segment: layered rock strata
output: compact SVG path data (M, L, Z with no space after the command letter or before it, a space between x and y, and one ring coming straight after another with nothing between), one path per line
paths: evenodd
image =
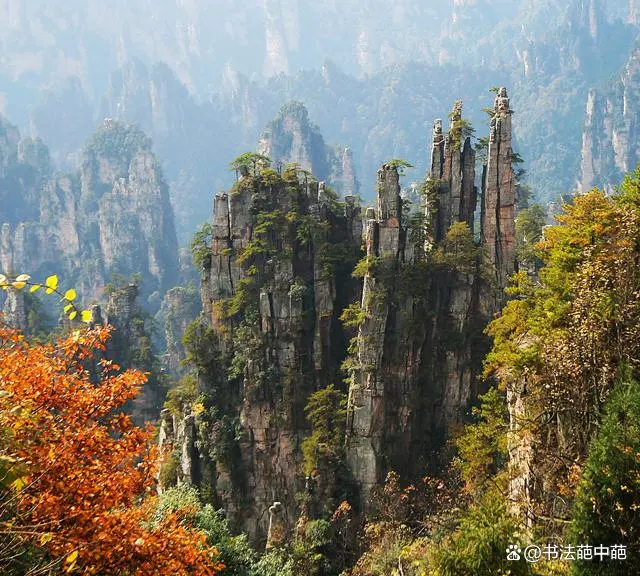
M359 328L356 363L351 375L347 432L347 461L366 498L371 488L383 481L387 471L394 470L409 478L437 464L451 430L463 420L478 391L477 379L488 344L482 332L499 304L495 287L500 295L515 267L514 189L511 142L511 121L506 91L503 87L497 95L491 127L487 164L484 170L480 245L473 242L474 214L476 210L475 155L468 137L462 141L461 106L454 107L449 134L443 135L441 121L435 122L427 196L426 222L432 242L416 246L413 220L402 214L398 171L394 165L384 165L378 173L377 208L367 210L365 229L368 270L365 276L361 307L365 318ZM486 251L491 272L487 278L481 254Z
M253 176L246 170L230 193L217 194L214 202L210 259L204 266L201 288L204 312L199 331L208 350L206 360L198 366L200 388L205 399L206 412L196 416L199 451L190 481L207 487L215 503L224 507L235 525L247 532L253 543L265 542L270 522L269 509L277 500L278 531L293 529L299 511L295 495L305 489L301 443L310 430L304 414L310 394L333 383L340 384L340 366L346 347L346 338L339 320L340 313L358 292L357 282L349 276L358 256L361 239L360 209L353 195L340 202L334 192L295 167L284 171L282 175L268 168ZM174 433L173 441L182 444L188 440Z

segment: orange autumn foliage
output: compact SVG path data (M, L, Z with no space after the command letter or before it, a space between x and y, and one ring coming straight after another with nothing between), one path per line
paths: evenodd
M29 343L19 333L0 324L0 463L4 464L4 477L0 473L0 565L19 565L36 550L39 563L47 565L47 573L68 573L106 575L214 575L222 570L217 551L206 545L204 535L186 527L177 514L154 519L156 500L153 489L158 456L151 442L152 430L135 427L130 418L118 411L124 403L135 397L146 380L145 374L132 370L119 372L117 366L96 359L95 352L104 350L110 328L82 329L52 345ZM100 376L94 377L96 365Z

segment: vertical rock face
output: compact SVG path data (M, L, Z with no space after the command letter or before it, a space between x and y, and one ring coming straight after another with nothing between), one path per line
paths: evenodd
M178 378L186 373L186 367L182 364L186 357L186 352L182 340L188 326L198 315L201 309L201 303L198 291L193 285L174 287L167 292L163 300L160 311L156 318L162 324L164 335L164 346L166 353L162 360L162 366L173 378Z
M92 140L86 151L81 173L80 206L85 209L81 230L101 256L104 277L108 278L114 272L126 276L136 273L141 273L147 295L156 291L164 293L175 284L177 277L177 243L168 189L162 178L158 162L153 155L149 139L134 127L107 120Z
M511 112L506 88L501 87L495 99L494 115L491 121L485 178L483 182L483 203L482 210L483 218L482 227L483 243L487 250L490 262L495 268L498 287L506 287L509 276L515 271L515 180L512 167L512 133Z
M47 151L40 140L20 139L15 130L0 123L0 180L1 227L0 232L0 265L4 271L28 272L35 277L47 275L53 271L63 278L74 278L75 286L86 300L99 297L102 289L113 273L124 275L141 273L146 297L156 292L163 293L175 284L177 272L177 244L167 186L163 181L158 164L151 151L150 141L136 128L107 120L86 148L80 173L51 178Z
M10 288L7 291L3 311L4 316L2 321L15 328L24 331L27 325L27 320L25 308L24 294L21 291Z
M485 212L491 211L491 218L485 218L480 246L472 238L473 217L476 207L475 156L468 138L463 141L461 106L453 108L451 131L444 136L440 120L434 124L426 218L432 242L422 243L411 219L402 216L397 167L385 164L378 173L378 207L367 211L365 230L368 269L365 276L361 307L364 317L358 332L356 359L351 375L347 429L347 461L366 498L371 488L381 482L390 469L409 477L422 473L438 462L453 427L461 422L478 391L476 382L488 344L482 333L497 305L487 297L495 280L481 275L483 247L492 254L490 262L500 290L505 287L508 275L514 270L514 193L511 166L511 128L506 90L499 90L485 175L494 179L486 185Z
M265 542L269 525L269 508L278 501L277 524L291 530L298 516L295 494L303 489L301 442L308 432L304 409L311 393L333 383L340 384L339 368L346 344L338 317L357 289L350 276L360 245L359 209L353 196L340 203L332 191L300 170L289 168L281 176L271 168L254 175L247 170L231 192L217 195L214 201L211 257L205 268L201 288L204 309L203 334L208 334L211 357L217 361L200 369L200 387L205 397L206 412L198 417L203 465L199 482L210 486L219 505L223 505L233 520L246 531L254 542Z
M462 103L456 103L451 118L451 131L445 136L442 131L442 120L435 120L433 134L430 178L437 190L437 205L430 207L434 219L431 223L434 230L434 238L437 243L442 240L453 222L466 222L473 231L474 215L477 203L477 191L475 185L475 167L476 155L471 143L471 137L465 138L463 144L459 133L462 116Z
M239 180L230 192L217 195L214 202L211 247L202 272L203 313L195 344L200 391L204 400L193 423L198 435L179 431L181 424L169 424L185 458L181 469L190 482L200 484L254 542L276 542L292 530L299 512L294 495L312 485L324 495L335 493L336 476L303 479L301 472L301 443L311 432L303 411L312 393L342 380L339 367L346 355L349 380L345 461L365 498L391 469L410 479L449 459L445 449L453 428L461 423L478 391L477 379L489 344L483 332L497 304L491 289L502 289L512 269L513 192L509 108L505 90L499 91L485 180L492 174L496 182L482 186L486 193L481 241L476 243L472 230L476 205L474 154L465 132L460 105L455 108L449 133L444 136L441 123L435 123L426 219L430 232L425 234L424 205L408 212L402 196L397 162L385 163L377 173L377 200L362 223L356 198L350 194L340 203L329 188L312 180L307 172L290 167L282 173L264 166L261 156L245 155L246 165L238 166ZM338 319L348 303L359 329L349 347ZM350 279L362 238L367 252L356 269L364 273L361 298ZM493 270L487 278L482 254L493 250ZM303 517L314 514L311 504L303 509Z
M594 187L611 188L621 182L624 174L634 169L640 160L640 137L636 113L640 100L637 89L640 85L640 48L636 48L618 78L605 90L591 90L588 95L582 141L581 174L579 184L581 191L585 192Z
M145 327L145 322L138 303L139 289L134 283L123 287L113 289L109 295L105 308L105 314L104 323L111 325L114 329L104 355L122 367L134 368L151 374L141 393L132 403L130 409L133 417L137 424L142 425L146 422L152 422L158 419L164 398L164 393L153 371L153 367L150 338ZM99 311L94 313L96 320L100 320L103 314Z

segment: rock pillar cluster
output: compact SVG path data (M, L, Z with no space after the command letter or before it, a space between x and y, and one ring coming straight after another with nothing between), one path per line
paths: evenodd
M304 489L301 444L310 429L304 413L310 394L340 380L340 365L344 357L346 338L339 320L343 308L351 301L359 288L350 273L359 256L362 228L358 200L350 194L341 202L323 182L317 182L301 169L287 168L282 175L274 170L246 171L229 193L217 194L214 203L210 259L204 266L201 288L203 304L203 334L208 331L215 365L201 368L200 387L206 399L207 413L201 416L203 435L199 442L208 459L209 480L217 504L223 506L235 524L243 529L254 543L265 542L267 534L293 529L297 516L296 494ZM272 515L271 531L268 511L275 501L280 503Z
M355 361L351 374L346 444L348 465L360 485L365 502L371 488L381 483L390 469L410 478L440 463L452 430L466 417L468 408L478 393L478 378L489 343L483 331L504 296L495 297L496 280L500 296L515 267L514 186L512 167L511 119L506 89L501 88L496 99L483 184L482 237L474 242L473 231L477 200L475 184L475 152L465 134L460 102L453 109L449 134L443 134L441 120L434 124L430 174L427 184L426 220L431 241L419 246L413 242L412 218L403 219L398 170L393 164L383 165L378 174L377 206L367 210L364 232L368 267L364 279L361 306L364 318L359 328ZM485 277L482 253L486 250L494 278ZM458 222L468 226L452 228Z
M427 206L427 210L431 209L433 213L426 215L431 218L434 239L437 243L442 240L452 223L459 221L466 222L472 231L477 200L477 190L475 186L475 170L476 154L469 137L462 139L461 129L462 121L462 104L457 102L451 115L451 130L447 135L443 135L441 119L434 122L430 178L437 194L437 207Z

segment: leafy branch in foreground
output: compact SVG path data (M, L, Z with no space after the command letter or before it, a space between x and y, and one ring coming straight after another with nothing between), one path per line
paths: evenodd
M31 277L27 274L21 274L12 278L0 273L0 289L9 290L9 289L20 290L30 286L29 292L34 293L43 288L46 294L55 294L61 297L61 303L65 303L64 308L64 313L68 316L69 320L74 321L79 315L82 322L90 323L91 319L91 310L81 310L75 303L77 296L76 290L72 288L67 290L63 293L59 288L59 280L57 275L48 276L44 284L37 282L32 282Z

